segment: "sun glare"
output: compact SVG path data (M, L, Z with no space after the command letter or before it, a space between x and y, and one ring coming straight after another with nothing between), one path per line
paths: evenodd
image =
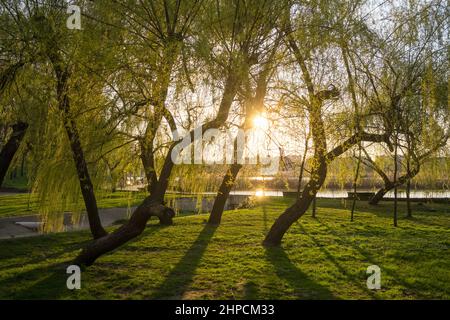
M258 197L263 197L264 195L264 190L258 190L255 192L255 196Z
M254 117L253 122L254 127L261 129L267 129L269 125L268 119L261 115L258 115Z

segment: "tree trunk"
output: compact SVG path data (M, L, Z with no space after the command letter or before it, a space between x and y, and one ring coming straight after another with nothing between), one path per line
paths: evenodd
M412 212L411 201L410 196L411 182L409 179L406 184L406 196L407 212L407 216L408 218L412 218Z
M0 153L0 186L2 185L4 178L13 159L16 153L19 148L21 143L28 128L28 124L23 122L19 122L11 126L13 131L9 139L2 149Z
M141 234L145 228L147 222L151 216L157 216L161 224L168 225L172 224L172 218L176 215L173 210L163 205L164 197L169 184L169 180L174 163L172 159L172 152L177 145L183 141L183 138L179 141L173 142L167 153L157 184L155 185L154 192L144 200L142 204L134 211L129 221L117 230L110 234L93 242L84 248L74 263L81 266L88 266L93 264L97 258L104 254L113 250L130 240ZM221 103L216 118L208 122L202 126L203 134L207 129L217 128L223 125L228 117L230 109L240 83L234 68L230 68ZM188 134L192 139L189 141L194 141L194 129Z
M300 198L296 200L294 204L288 208L280 215L272 226L262 244L266 246L279 246L284 235L294 222L298 220L306 211L315 197L317 192L324 183L327 173L327 164L337 157L362 140L381 141L387 141L386 135L375 135L363 133L354 135L332 150L327 153L325 126L322 117L322 105L324 100L331 99L339 96L339 91L335 88L328 90L321 91L316 93L314 89L314 85L304 58L297 44L293 38L289 38L288 44L293 52L300 67L308 90L310 102L308 106L309 120L314 148L314 154L310 180L305 187Z
M151 195L144 200L144 201L134 212L129 221L114 232L103 237L93 242L86 246L75 260L74 263L80 266L89 266L93 264L97 258L106 253L111 251L139 235L144 231L147 222L151 216L157 216L162 224L167 225L172 224L172 219L175 215L175 212L171 209L162 205L160 201L154 199Z
M309 103L308 107L309 119L309 126L311 129L311 134L314 147L314 154L310 180L303 190L301 198L296 200L295 203L281 214L272 226L263 243L266 246L277 246L281 244L281 241L285 233L295 221L297 221L306 211L320 188L324 183L327 173L327 164L337 157L347 151L353 146L361 141L386 142L390 145L387 135L368 134L363 132L354 135L332 150L327 153L327 149L325 127L322 117L322 105L324 100L335 98L339 96L339 91L335 88L323 91L315 92L313 81L304 58L297 44L294 39L290 36L288 43L298 62L309 94Z
M383 142L387 143L390 149L392 148L387 135L382 135L363 133L352 136L329 152L325 155L318 156L320 149L324 149L324 145L319 147L315 144L317 140L314 131L324 132L320 125L315 124L320 122L312 121L311 126L314 124L313 136L313 142L315 145L313 169L311 173L311 178L305 187L300 198L282 214L279 217L272 226L263 243L266 246L277 246L281 244L281 240L285 233L295 221L297 221L306 211L320 188L323 184L325 180L327 172L327 164L347 151L360 141ZM325 143L325 138L321 143Z
M233 142L234 150L234 162L229 168L223 179L214 202L213 207L207 224L218 226L221 222L221 218L230 192L235 183L238 174L242 167L242 153L238 151L237 138ZM267 91L267 85L272 63L267 63L264 68L260 73L258 77L254 97L249 86L247 88L247 94L244 105L245 107L245 119L243 124L243 128L246 129L250 127L252 119L251 118L255 112L261 112L264 106L264 101ZM271 54L272 58L276 51L274 50Z
M379 189L375 195L369 202L370 205L376 205L382 200L386 193L393 189L395 187L393 183L389 183L391 184L385 184L385 186L383 188Z
M24 177L25 173L25 166L26 154L25 152L22 156L21 163L20 176L23 177Z
M208 222L209 225L220 225L222 216L225 206L225 204L229 196L229 194L236 180L236 178L242 166L241 164L232 164L228 170L227 174L224 177L221 184L219 189L215 200L213 206Z
M397 218L398 202L397 204L398 188L397 180L398 172L398 132L396 135L395 145L394 158L394 178L393 176L394 184L394 206L393 223L396 228L397 226Z
M411 155L412 149L411 138L409 133L406 134L407 145L408 151L406 159L407 163L406 162L407 169L406 167L408 177L412 176L411 171ZM411 178L408 178L407 182L406 183L406 194L407 214L407 218L412 218L412 212L410 196L411 182ZM409 122L407 119L407 125L409 128Z
M307 153L308 151L308 147L310 136L309 132L307 136L305 139L305 149L302 158L300 170L299 175L299 177L297 189L297 199L299 199L301 195L302 182L303 178L304 171L305 167Z
M316 204L317 200L316 202L317 197L315 196L312 202L312 217L315 218L316 218Z
M144 142L140 142L141 152L141 159L147 181L147 190L149 194L153 194L151 193L154 192L154 188L155 188L158 181L157 174L156 174L154 161L153 150L149 149ZM153 140L152 138L151 144L153 145Z
M355 173L355 177L353 185L354 196L352 204L351 215L351 222L355 221L354 220L354 213L356 205L357 195L357 184L360 170L361 158L361 144L359 147L359 153L356 171Z
M295 203L281 214L276 220L272 226L263 242L263 246L279 246L284 235L294 222L298 220L307 210L316 196L317 192L323 184L325 180L327 172L326 149L326 140L324 124L321 115L322 102L315 97L312 97L312 106L310 110L310 124L314 149L313 161L310 179L303 190L301 197L296 199Z
M269 231L262 244L269 247L274 246L279 246L284 235L294 222L298 220L307 210L315 198L319 186L322 185L326 175L326 168L320 176L316 176L309 181L303 190L301 198L296 200L294 204L283 212L276 220Z
M317 192L323 184L326 176L327 168L326 162L322 161L314 171L315 171L311 176L310 180L305 187L300 198L296 200L293 205L285 210L276 220L272 226L263 242L263 246L279 246L284 235L294 222L298 220L307 210L316 196Z
M405 183L412 179L419 173L420 169L420 163L417 162L415 167L404 175L398 178L396 183L390 181L386 174L377 167L373 167L380 175L383 179L385 184L383 188L379 189L373 198L369 202L370 205L377 205L383 198L386 193L393 189L397 186L400 186Z
M55 72L57 77L57 86L58 106L62 114L64 126L69 139L73 158L76 168L80 186L86 209L90 228L92 234L95 240L108 234L101 225L101 224L93 186L89 173L76 123L72 117L70 107L70 102L67 90L68 80L69 76L67 71L63 71L58 63L54 63Z
M72 155L75 163L82 195L84 200L89 222L90 230L95 240L106 235L107 233L102 226L100 219L93 186L88 170L77 128L75 123L73 120L67 119L67 113L64 116L64 124L70 143L72 151Z

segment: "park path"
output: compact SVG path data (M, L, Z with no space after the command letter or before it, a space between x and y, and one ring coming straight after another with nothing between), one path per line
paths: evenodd
M41 235L38 231L40 220L38 215L29 215L27 216L21 216L0 218L0 239L8 239L22 237L27 237ZM135 207L125 208L115 208L99 209L99 215L103 226L106 227L113 225L115 221L126 219L129 213L134 211ZM175 199L174 203L171 204L174 209L189 212L197 212L198 202L196 197L182 197ZM89 229L88 219L86 213L82 213L79 224L73 225L71 221L71 213L64 213L64 228L63 232L78 230ZM242 205L243 203L248 202L249 195L230 195L227 200L225 206L225 210L229 210L234 209ZM210 212L214 202L214 198L202 198L202 212ZM13 195L17 193L0 192L1 196Z
M32 226L40 222L39 215L30 215L26 216L23 216L0 218L0 239L7 239L23 237L28 237L40 235L37 229ZM106 227L113 225L117 221L127 218L127 212L129 212L129 208L109 208L107 209L99 209L99 215L103 226ZM89 229L88 219L86 213L83 213L80 218L80 222L75 225L71 223L71 213L64 213L64 224L65 228L62 232ZM135 207L131 207L131 211L133 211ZM23 225L29 226L27 228Z

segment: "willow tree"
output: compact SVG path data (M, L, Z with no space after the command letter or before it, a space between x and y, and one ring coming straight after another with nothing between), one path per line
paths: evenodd
M418 175L423 165L433 156L446 147L450 135L449 126L450 115L448 107L448 89L444 71L436 72L442 67L446 68L445 64L434 70L429 64L414 85L409 88L399 102L399 116L396 120L400 123L396 128L398 135L397 144L402 157L394 157L392 161L400 166L397 170L399 174L395 178L374 159L373 155L364 150L365 156L363 161L379 175L384 185L376 193L374 197L368 203L376 206L388 192L406 184L407 202L407 216L411 218L410 193L411 180ZM385 150L385 154L392 158L391 154Z
M0 187L3 182L5 176L16 153L20 146L23 139L28 128L28 124L24 122L19 121L11 125L11 132L8 137L6 143L2 147L0 154Z
M3 129L4 135L1 139L0 160L0 187L2 184L5 176L22 142L29 125L24 118L24 115L17 111L21 108L9 107L4 104L9 104L3 98L13 82L24 67L32 58L28 50L26 41L21 41L25 37L15 37L21 28L15 23L14 18L8 11L8 6L2 2L0 5L0 97L0 118Z
M448 84L448 59L443 37L446 30L448 31L446 11L444 6L437 4L401 3L392 9L396 14L391 26L396 32L385 31L388 37L374 40L379 43L376 55L379 62L375 69L366 64L361 70L369 85L365 92L372 100L372 113L382 115L382 120L393 134L394 156L385 150L393 159L393 173L392 177L373 159L374 155L366 152L364 161L380 175L384 184L368 203L376 204L392 189L396 190L401 185L407 184L408 215L411 215L409 197L410 181L419 173L421 165L430 157L446 145L449 135ZM405 170L401 172L402 163Z
M103 39L97 37L102 35L93 24L88 27L89 32L79 33L67 29L66 24L67 17L65 1L46 1L42 2L30 2L26 7L17 2L8 3L8 11L17 25L15 36L23 39L28 45L26 49L34 58L29 67L35 72L36 78L40 80L48 90L38 93L48 95L48 100L43 104L48 106L47 113L51 119L59 119L64 129L63 134L68 140L69 149L78 179L79 189L84 200L90 226L94 238L98 238L107 234L100 222L94 189L85 154L78 122L80 113L86 116L89 110L82 110L86 106L82 100L89 95L95 96L95 90L101 91L101 87L96 83L89 82L93 77L87 76L94 71L86 66L89 55ZM50 149L54 144L47 142ZM96 52L97 56L101 56L101 52ZM60 175L59 180L64 183ZM91 124L93 119L90 115ZM52 107L56 107L56 112Z
M248 73L248 62L251 58L250 45L252 39L249 39L248 28L242 28L243 23L250 24L254 23L248 15L235 14L240 10L244 10L246 1L236 1L231 4L226 1L205 1L197 16L203 16L209 25L193 22L191 26L203 31L215 29L220 35L220 41L210 41L206 32L198 32L190 41L197 42L205 57L209 57L210 61L220 71L220 81L222 85L220 102L213 118L206 117L196 128L203 133L210 129L216 129L222 127L226 124L231 108L243 79ZM121 245L141 234L145 228L147 221L153 216L157 216L162 224L172 224L174 210L164 205L164 197L169 185L171 174L175 164L175 159L172 155L180 152L198 138L195 129L189 132L180 139L172 137L157 180L150 195L134 211L129 221L111 234L96 240L85 247L74 262L80 265L91 265L99 256L115 249ZM174 116L167 106L162 105L164 119L172 126L177 125Z
M147 192L152 193L156 192L158 181L158 170L156 162L157 138L157 133L162 121L168 121L172 131L176 131L177 127L172 116L168 115L167 101L168 93L174 82L174 78L185 62L182 58L189 45L187 39L192 38L192 26L195 22L199 11L204 1L200 0L184 1L168 1L141 1L137 3L133 1L114 1L114 5L110 6L110 1L101 2L96 6L107 8L108 14L102 17L102 22L123 33L122 40L122 46L117 45L118 55L121 59L118 63L119 67L115 72L113 85L123 104L131 106L134 117L134 123L138 128L133 128L127 133L138 141L140 152L139 156L141 160L147 181Z
M243 98L241 103L242 111L242 118L241 123L238 128L245 131L253 127L255 118L264 112L264 100L267 93L268 84L276 66L276 54L278 53L280 41L280 34L274 28L278 16L277 12L282 8L279 4L271 1L242 1L245 8L236 12L240 17L241 20L239 24L241 28L246 28L245 34L249 40L247 45L251 59L247 63L249 67L249 71L246 81L243 81L242 87L240 91ZM207 224L214 225L220 224L225 205L231 190L235 184L238 175L243 166L244 158L243 145L238 142L238 136L233 140L233 163L228 167L220 185ZM251 69L258 70L256 75L252 74Z
M263 243L267 246L276 246L280 244L284 235L291 225L301 217L307 210L326 178L328 164L341 155L362 141L383 142L390 144L389 135L384 132L369 132L361 130L340 142L331 150L327 150L327 135L326 130L324 104L340 97L340 91L334 86L330 86L329 89L323 90L324 84L319 82L320 78L311 73L317 70L318 66L313 63L318 60L323 61L326 57L326 51L333 48L332 42L336 42L336 34L340 34L341 20L349 17L348 10L355 10L351 7L339 7L335 4L325 3L319 1L306 4L300 3L294 5L291 12L287 13L283 28L286 34L286 41L301 72L302 86L306 87L305 103L309 116L309 124L313 146L312 165L310 179L303 189L299 198L277 218L267 235ZM320 30L329 30L327 38ZM306 29L300 26L310 26Z

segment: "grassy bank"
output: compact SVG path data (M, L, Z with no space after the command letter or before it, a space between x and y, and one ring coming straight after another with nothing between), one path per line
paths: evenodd
M98 260L96 264L82 273L82 290L67 291L65 268L90 237L88 232L76 232L13 240L0 241L0 298L51 299L130 299L172 298L277 299L341 299L345 298L360 299L389 298L422 299L450 299L450 214L448 206L435 205L436 212L430 212L428 207L413 206L416 210L414 219L400 219L398 228L392 227L392 203L383 203L375 209L359 202L355 222L349 222L349 211L338 201L320 200L317 219L306 215L288 232L281 249L264 249L260 243L277 215L287 206L288 200L280 198L263 199L255 209L226 212L220 228L205 227L206 215L201 215L176 218L174 227L159 227L153 219L142 236ZM366 288L366 268L373 264L380 265L382 272L382 290L372 292Z

